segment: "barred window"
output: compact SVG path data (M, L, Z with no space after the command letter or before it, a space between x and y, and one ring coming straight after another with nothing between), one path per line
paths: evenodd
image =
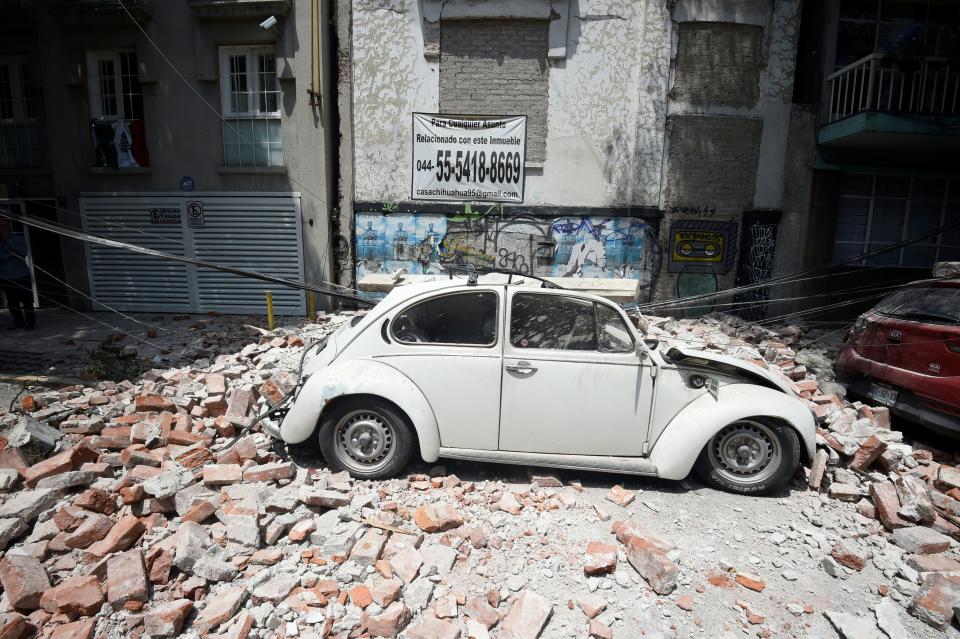
M224 162L225 166L246 167L283 166L281 121L276 57L274 47L222 47L220 51L220 78L223 118Z
M844 259L891 245L960 220L960 180L940 177L917 177L890 175L846 174L842 179L834 244L834 260ZM853 263L858 265L927 268L940 261L954 261L960 259L960 228L954 228L900 248Z

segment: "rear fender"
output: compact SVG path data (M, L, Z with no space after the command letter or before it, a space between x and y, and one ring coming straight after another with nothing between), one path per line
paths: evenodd
M804 456L808 462L814 458L816 437L814 416L808 407L797 399L779 391L757 385L740 383L720 386L718 399L709 394L702 395L681 410L667 426L652 447L650 458L657 468L657 475L662 478L678 480L684 478L689 474L701 451L712 436L728 425L738 420L752 417L770 417L786 422L798 433Z
M411 380L396 369L381 361L368 359L357 359L333 364L316 372L309 377L280 426L280 434L283 441L294 444L303 442L312 436L323 413L333 399L353 395L374 395L394 403L407 415L415 429L419 442L421 455L425 461L432 462L438 460L440 443L437 420L426 398L421 391Z

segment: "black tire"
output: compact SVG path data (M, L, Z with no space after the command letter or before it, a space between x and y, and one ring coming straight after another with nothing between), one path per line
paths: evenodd
M335 471L346 471L353 477L359 479L384 479L394 476L406 466L414 451L415 439L412 427L406 415L391 403L379 398L366 396L342 400L322 416L318 429L319 446L328 466ZM358 432L360 437L369 434L371 443L365 447L357 442L358 437L349 436ZM369 462L361 458L369 451ZM382 449L384 454L382 458L375 455Z
M737 421L723 428L709 440L700 454L695 465L696 472L705 482L716 488L739 494L766 495L782 489L792 478L800 463L801 449L798 435L794 429L780 421L768 418L750 418ZM761 460L753 463L761 464L756 471L735 467L730 461L730 456L724 457L722 450L729 450L745 437L747 443L752 435L757 438L756 444L761 447L765 446L777 450L776 454L771 453L764 465Z

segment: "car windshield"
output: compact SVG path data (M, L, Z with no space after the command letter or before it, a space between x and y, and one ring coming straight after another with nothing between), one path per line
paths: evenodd
M960 324L960 288L946 288L924 287L904 290L895 294L878 304L875 310L880 313L895 317L940 323Z

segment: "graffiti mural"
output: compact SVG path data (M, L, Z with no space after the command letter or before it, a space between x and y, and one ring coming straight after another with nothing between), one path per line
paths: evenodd
M435 274L444 272L447 267L472 265L478 268L497 268L544 276L639 279L647 300L660 262L661 249L656 241L656 226L639 217L570 216L566 217L505 216L492 213L475 213L469 208L462 214L360 212L356 214L356 232L357 280L369 273L392 272L404 267L409 273Z
M668 271L675 273L683 272L726 273L732 268L736 258L737 230L737 223L733 221L720 221L697 219L674 219L670 225Z
M743 224L743 240L740 250L740 260L737 271L736 286L750 285L768 280L772 277L776 250L777 233L780 213L775 211L749 211L744 213ZM753 321L761 319L766 315L769 296L769 288L761 288L736 294L734 301L740 303L735 312L745 319Z

